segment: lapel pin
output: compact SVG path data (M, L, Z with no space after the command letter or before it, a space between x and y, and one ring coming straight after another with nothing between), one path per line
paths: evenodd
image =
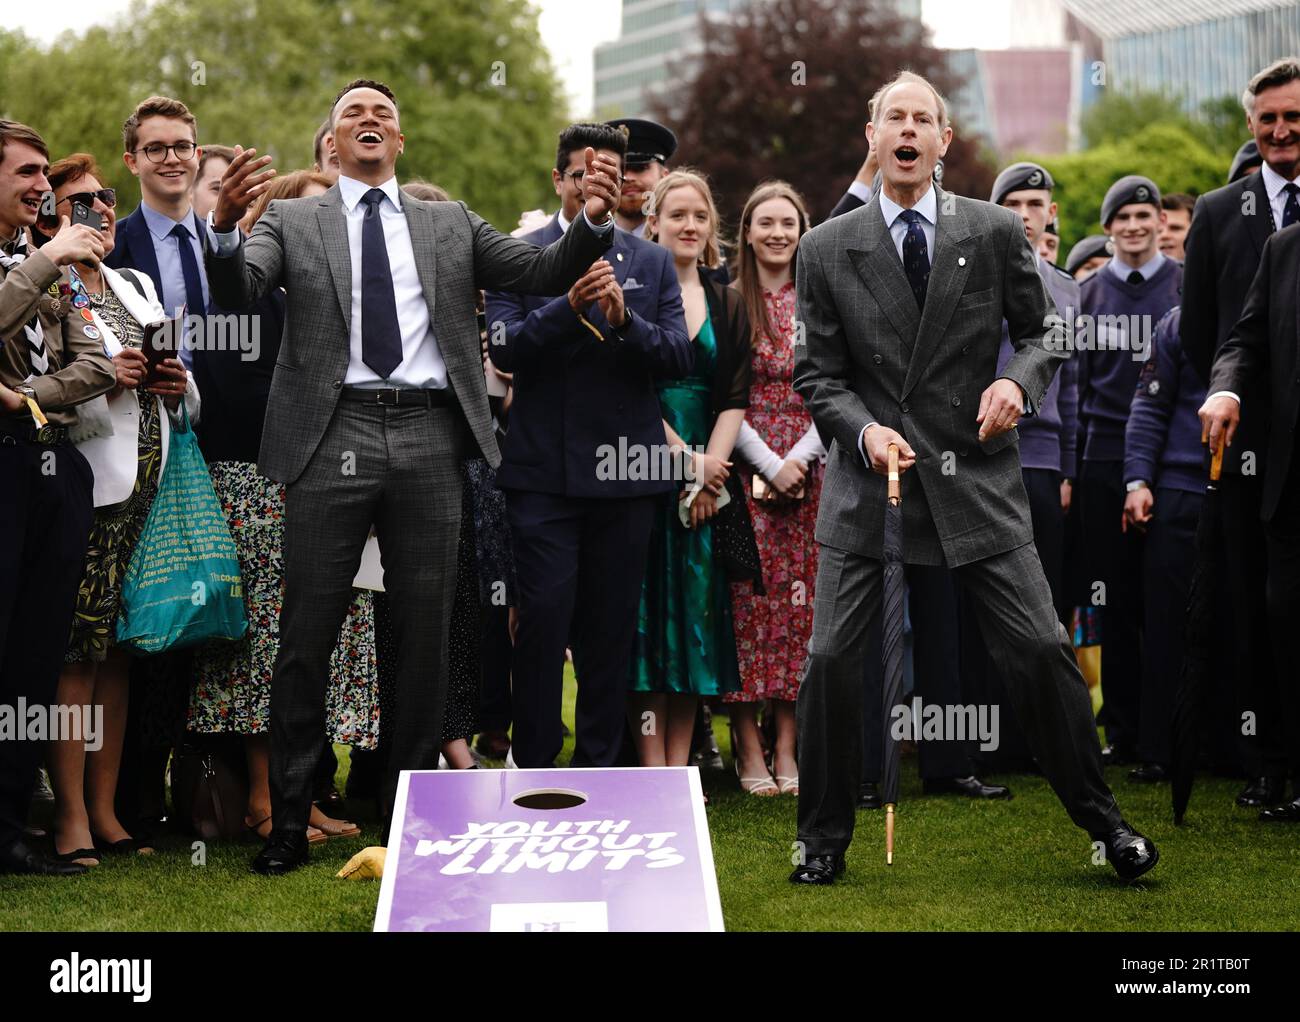
M964 266L966 262L965 257L959 257L958 262L958 266Z
M616 258L620 261L624 260L623 259L623 255L620 251L616 254Z

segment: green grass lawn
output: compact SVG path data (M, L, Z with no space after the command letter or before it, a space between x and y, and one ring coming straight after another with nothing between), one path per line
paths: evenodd
M1043 778L1021 774L1002 778L1014 789L1014 801L977 804L955 797L920 797L914 759L904 761L895 866L884 865L882 812L861 812L845 878L831 889L798 889L786 883L795 829L795 799L743 796L732 773L705 772L702 779L712 802L708 816L726 926L732 930L1276 930L1300 928L1300 833L1293 827L1260 825L1252 812L1231 806L1240 782L1202 777L1194 793L1187 824L1172 826L1168 787L1130 784L1122 768L1108 774L1127 819L1158 843L1163 859L1146 881L1130 888L1117 883L1109 866L1091 866L1088 839L1069 822ZM88 875L68 881L0 876L0 930L368 930L372 924L379 883L340 881L333 876L356 850L378 841L378 824L362 819L364 835L313 847L311 865L283 878L265 879L248 871L255 844L209 845L205 865L194 864L188 838L160 840L158 855L149 858L109 859ZM572 724L574 690L571 673L566 688L565 718ZM714 722L730 767L725 717Z

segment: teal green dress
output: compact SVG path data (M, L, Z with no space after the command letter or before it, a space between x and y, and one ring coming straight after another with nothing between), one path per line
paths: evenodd
M714 557L712 524L690 529L683 527L678 514L678 490L666 496L655 517L638 616L636 643L631 666L631 691L711 696L738 690L740 685L728 580ZM711 320L707 317L693 341L694 369L688 378L661 382L657 388L662 415L689 447L706 448L714 421L712 401L717 345Z

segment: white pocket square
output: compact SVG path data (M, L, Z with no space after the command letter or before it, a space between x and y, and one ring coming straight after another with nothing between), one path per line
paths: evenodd
M644 286L637 282L636 277L629 276L622 285L622 289L625 291L639 289Z

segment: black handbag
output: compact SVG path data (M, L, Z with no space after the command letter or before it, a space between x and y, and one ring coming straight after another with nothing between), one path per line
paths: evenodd
M174 753L171 766L172 799L177 818L189 827L190 831L204 841L236 840L242 837L247 829L244 820L248 794L247 772L241 742L219 741L207 736L197 742L192 734Z
M751 581L754 595L767 595L762 579L761 563L749 510L739 473L733 472L724 483L730 497L729 502L717 511L710 523L714 538L714 556L720 563L730 582Z

